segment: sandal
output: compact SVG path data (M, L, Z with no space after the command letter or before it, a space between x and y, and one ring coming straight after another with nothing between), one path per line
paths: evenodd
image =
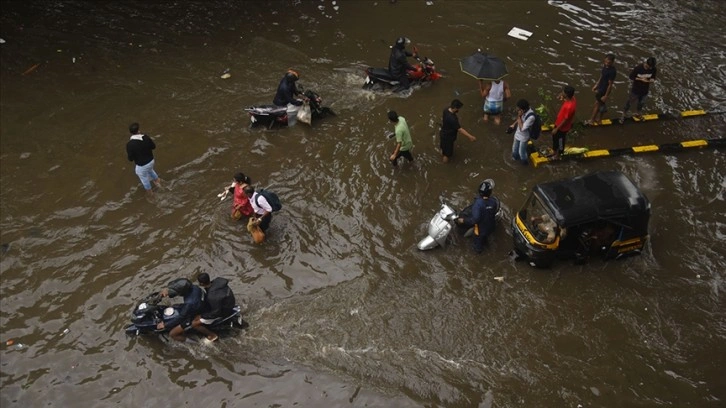
M211 338L209 337L204 338L204 344L211 344L217 340L218 340L218 336L217 335L213 335Z

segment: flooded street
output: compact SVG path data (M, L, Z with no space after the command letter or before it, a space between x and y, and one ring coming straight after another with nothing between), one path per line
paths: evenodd
M184 405L298 407L723 407L726 402L726 170L723 148L602 158L525 167L511 161L512 138L504 129L516 116L515 101L522 97L556 115L560 88L568 83L576 88L578 123L589 118L603 55L614 52L617 76L605 118L617 119L628 96L630 69L654 55L659 73L644 109L651 114L703 109L712 113L699 117L600 127L577 127L568 137L568 145L602 149L723 137L726 130L726 13L720 1L663 2L370 0L177 2L5 1L0 16L0 337L0 405L30 407ZM652 203L649 240L643 255L616 261L560 262L546 271L510 259L512 218L536 183L580 175L599 170L620 170L634 180ZM138 300L178 277L194 278L202 272L227 278L251 325L209 346L169 343L155 337L130 338L123 333ZM448 247L422 252L416 246L443 197L459 210L469 204L484 178L494 178L504 212L487 249L478 257L459 235ZM252 128L245 107L271 103L278 83L289 67L301 72L299 84L318 93L337 116L287 128ZM408 36L421 55L431 58L444 77L405 96L362 89L365 67L387 67L390 47L398 36ZM281 197L283 209L275 215L264 245L253 244L244 224L230 220L231 202L216 197L240 170ZM484 123L477 81L460 71L459 61L480 48L504 59L513 99L505 103L503 124ZM124 148L132 121L155 140L156 167L164 186L147 198ZM456 97L464 102L459 121L477 140L458 138L451 163L441 164L438 134L444 108ZM392 169L388 159L394 148L388 110L404 115L412 131L414 161ZM533 32L527 41L506 35L513 26ZM536 145L551 146L551 135L543 134Z

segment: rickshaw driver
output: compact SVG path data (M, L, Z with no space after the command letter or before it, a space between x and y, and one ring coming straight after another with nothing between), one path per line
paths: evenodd
M550 218L546 213L540 217L532 217L531 221L536 225L538 230L548 235L543 242L549 244L554 242L556 238L557 226L556 222ZM564 237L565 233L564 228L562 236Z

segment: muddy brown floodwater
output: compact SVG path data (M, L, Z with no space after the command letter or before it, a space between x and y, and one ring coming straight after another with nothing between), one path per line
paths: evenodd
M179 2L3 1L0 17L0 221L2 250L0 269L1 340L0 373L2 406L145 406L158 405L354 407L723 407L726 399L726 243L724 151L713 149L563 162L534 168L515 165L510 158L511 136L500 126L482 122L477 82L460 72L458 61L480 48L506 60L514 100L505 103L505 122L512 120L515 99L525 98L556 113L556 95L564 83L577 88L578 122L587 119L593 102L592 88L605 52L615 53L618 73L607 117L616 118L627 96L631 68L653 55L659 72L645 111L669 113L702 108L715 113L697 118L575 130L568 142L593 149L723 137L726 65L724 9L720 1L396 1L291 1ZM507 257L512 247L511 219L534 183L614 168L629 175L651 200L650 240L642 256L614 262L559 263L549 270L537 270ZM171 344L155 337L129 338L122 332L138 299L179 276L192 278L201 271L229 279L238 299L245 301L250 329L224 337L212 347ZM484 254L476 257L462 237L444 249L419 252L416 247L443 194L458 209L468 204L482 179L493 177L505 214ZM300 84L319 93L338 116L285 129L250 129L245 106L270 102L280 79L289 66L300 70ZM365 66L386 67L391 43L400 35L409 36L422 55L433 59L444 78L405 97L361 90ZM264 245L253 245L243 225L230 221L229 205L215 196L238 170L279 194L283 202ZM152 199L146 198L124 150L128 125L136 120L156 142L156 169L165 183ZM442 166L437 148L441 113L454 97L466 104L458 116L477 141L458 140L452 162ZM415 162L392 169L387 160L394 147L386 114L391 108L407 119L413 133ZM506 35L513 26L534 32L526 42Z

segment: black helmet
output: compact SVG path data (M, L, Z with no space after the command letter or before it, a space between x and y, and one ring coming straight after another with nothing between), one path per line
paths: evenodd
M289 82L294 82L298 80L299 78L299 73L296 71L292 69L289 69L286 74L285 77Z
M395 46L402 49L403 48L410 43L410 40L408 38L404 37L399 37L396 41Z
M191 292L192 286L192 282L188 279L184 278L180 278L170 282L167 286L168 294L169 297L172 298L176 296L185 296Z
M485 179L479 186L478 191L481 196L490 196L492 192L495 185L494 181L491 179Z

